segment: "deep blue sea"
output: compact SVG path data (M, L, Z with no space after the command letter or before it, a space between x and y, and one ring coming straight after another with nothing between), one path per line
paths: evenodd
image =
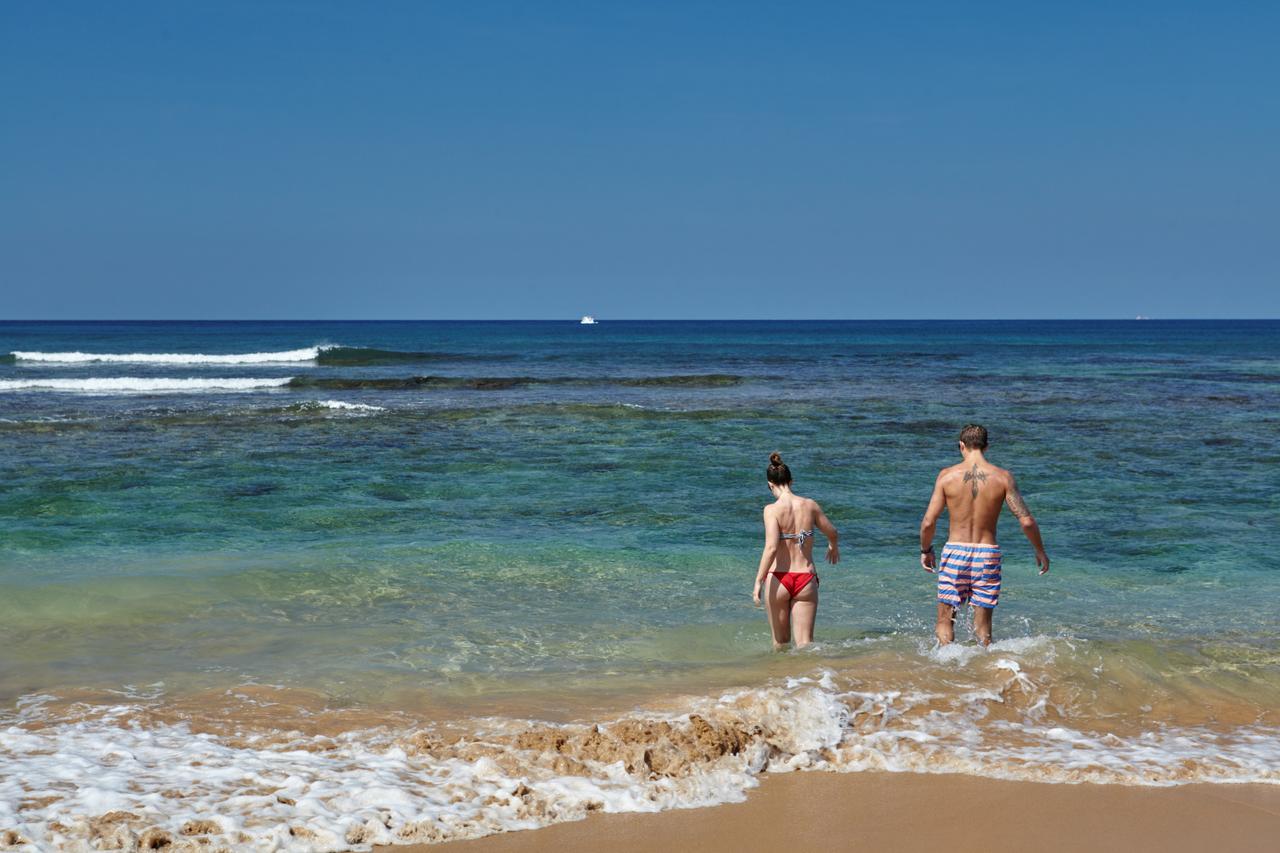
M0 717L0 824L41 846L89 843L93 816L120 809L139 818L129 831L180 831L193 816L214 820L228 842L313 850L460 837L569 819L592 809L630 810L736 799L770 768L883 769L1125 784L1280 780L1280 572L1271 542L1280 524L1280 322L602 322L328 322L0 323ZM1037 578L1031 550L1012 521L1001 530L1006 562L994 649L933 647L934 581L917 566L917 528L937 470L956 461L956 435L968 421L989 427L991 462L1013 469L1043 531L1053 570ZM774 654L764 615L750 605L769 452L777 449L841 532L842 563L822 573L816 648ZM92 793L64 784L68 765L99 780ZM690 747L705 725L733 748Z

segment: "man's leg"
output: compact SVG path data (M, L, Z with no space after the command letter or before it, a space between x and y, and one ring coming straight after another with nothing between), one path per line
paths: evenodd
M939 643L945 645L954 641L954 624L957 610L955 606L939 601L937 605L937 619L935 627L935 633Z
M992 631L994 608L990 608L973 605L974 622L973 629L979 643L988 647L992 641Z
M971 602L974 606L974 632L979 643L988 647L992 641L992 629L994 610L998 603L1001 585L1001 570L1000 559L998 555L993 559L989 559L983 567L980 575L973 583Z

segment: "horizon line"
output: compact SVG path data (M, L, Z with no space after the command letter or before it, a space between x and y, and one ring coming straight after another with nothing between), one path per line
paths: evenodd
M708 322L774 323L929 322L1112 322L1123 323L1146 322L1271 322L1280 320L1280 316L1270 317L1156 317L1143 315L1130 317L956 317L801 318L682 317L662 318L630 317L596 318L596 324L601 325L613 322L644 323L678 322L683 323ZM443 322L482 323L565 323L580 324L580 318L503 318L449 317L397 319L376 317L343 319L329 318L230 317L208 318L181 317L159 318L0 318L0 323L366 323L420 323Z

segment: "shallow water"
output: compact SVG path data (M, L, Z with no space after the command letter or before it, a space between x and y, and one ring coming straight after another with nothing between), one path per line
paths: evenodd
M120 808L175 833L193 813L233 815L224 830L313 850L398 838L454 837L573 816L595 801L613 809L667 802L651 786L712 802L737 796L763 766L875 767L1137 783L1274 778L1280 654L1274 605L1280 582L1266 536L1280 519L1280 322L1117 323L538 323L0 324L0 696L10 709L0 760L34 781L48 748L92 758L132 720L166 744L132 775L175 786L199 730L226 749L232 728L266 737L255 760L288 764L269 732L284 726L309 739L344 731L353 761L386 760L390 778L435 778L386 795L401 805L385 837L365 824L378 807L315 796L311 811L244 819L222 787L159 804L104 782L96 799L77 800L50 778L51 805L0 812L0 830L73 844L96 831L70 820ZM936 470L953 461L955 433L971 419L991 428L993 461L1013 468L1044 531L1054 570L1041 579L1015 524L1004 530L1005 588L995 627L1001 650L931 650L932 581L916 564L915 530ZM490 783L534 786L536 803L462 817L426 805L479 766L456 748L404 751L414 732L445 725L470 744L487 718L499 727L683 716L697 708L738 732L737 719L771 720L772 729L732 736L739 752L697 754L672 776L638 767L555 774L534 749L501 760ZM818 498L842 532L842 565L823 569L817 648L798 654L771 654L763 614L749 606L768 453L778 448L794 469L799 492ZM570 793L568 779L608 779L622 794ZM310 770L316 787L339 770L320 761ZM227 700L267 684L275 699Z

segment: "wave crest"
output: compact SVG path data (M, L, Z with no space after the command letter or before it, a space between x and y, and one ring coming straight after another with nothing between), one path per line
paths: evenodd
M369 414L386 411L385 407L359 403L353 403L335 400L325 400L323 401L310 401L290 406L285 410L295 412L312 412L335 411Z
M335 345L319 345L287 351L217 354L193 353L110 353L71 351L52 352L32 351L14 351L0 356L0 364L23 362L72 365L79 364L227 365L315 363L324 366L366 366L444 361L501 360L512 357L498 354L472 354L420 351L405 351Z
M0 392L31 391L75 392L105 394L185 393L196 392L241 392L284 387L289 383L290 377L276 378L173 378L110 377L106 378L81 378L77 379L49 378L14 380L0 379Z
M288 351L227 354L178 353L97 353L73 351L65 352L14 351L11 355L15 361L25 361L54 364L124 363L132 364L187 365L207 364L211 365L296 363L316 360L322 351L318 346Z

